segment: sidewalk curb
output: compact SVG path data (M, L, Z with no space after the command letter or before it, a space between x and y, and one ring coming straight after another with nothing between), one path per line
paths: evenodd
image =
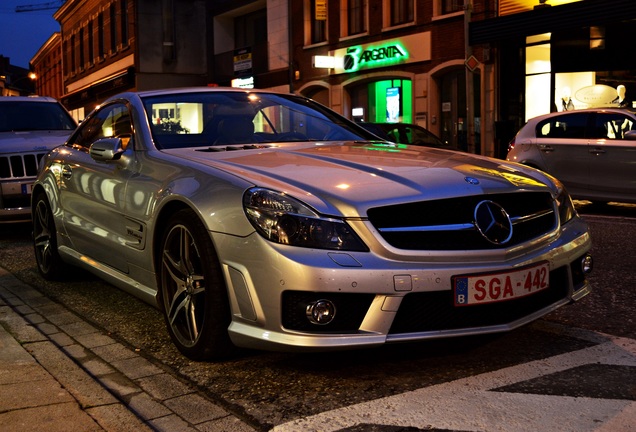
M83 414L94 421L97 427L89 430L119 431L170 430L249 432L254 429L208 399L195 388L180 381L132 350L114 340L107 334L82 319L61 305L47 298L0 267L0 337L5 330L14 340L11 349L12 361L41 366L59 385L61 393L70 395L66 402L75 402ZM12 407L4 407L5 399L0 397L0 422L13 413ZM32 425L23 430L54 430L48 424ZM0 394L8 390L2 379L2 358L0 358ZM55 404L41 402L39 407L48 407L53 417Z

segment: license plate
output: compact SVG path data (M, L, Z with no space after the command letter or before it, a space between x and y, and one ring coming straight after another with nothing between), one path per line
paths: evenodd
M465 275L453 277L454 294L455 306L466 306L491 303L521 298L549 288L549 262L543 263L508 272L494 273L475 275Z
M21 186L21 190L22 194L29 195L31 194L32 190L32 184L28 183L29 184L22 184Z

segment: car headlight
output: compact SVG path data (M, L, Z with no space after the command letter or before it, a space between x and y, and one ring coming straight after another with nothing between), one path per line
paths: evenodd
M558 207L560 223L562 225L566 223L577 215L577 213L572 200L569 194L561 183L556 183L559 189L559 193L556 198L556 202Z
M247 191L243 198L243 206L248 219L256 229L258 233L268 240L278 243L301 247L353 251L368 251L368 249L346 222L340 219L323 217L301 202L285 194L261 188L252 188Z

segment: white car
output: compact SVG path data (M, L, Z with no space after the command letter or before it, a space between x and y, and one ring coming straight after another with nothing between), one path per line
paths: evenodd
M0 223L29 221L31 216L30 204L32 184L37 174L41 158L50 150L64 143L76 126L75 121L66 110L56 99L48 97L0 97Z
M574 198L600 202L618 201L636 203L636 113L630 110L614 108L588 109L548 114L531 119L520 130L510 144L507 160L522 163L545 171L562 181Z
M387 143L325 107L298 96L251 90L196 88L121 94L108 100L86 118L67 142L47 155L33 190L33 225L35 253L39 270L47 278L63 277L66 264L81 266L162 309L172 339L183 354L195 360L230 356L236 346L280 350L324 350L506 331L530 322L591 292L586 274L591 270L590 235L562 184L544 173L524 166L452 151Z

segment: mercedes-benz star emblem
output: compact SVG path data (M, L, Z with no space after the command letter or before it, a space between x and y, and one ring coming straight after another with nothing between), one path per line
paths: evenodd
M499 245L507 243L511 239L513 231L512 223L509 216L502 206L490 200L484 200L476 205L474 215L475 221L475 225L483 237L491 243Z
M465 177L464 180L468 183L472 185L477 185L481 182L479 180L473 177Z

